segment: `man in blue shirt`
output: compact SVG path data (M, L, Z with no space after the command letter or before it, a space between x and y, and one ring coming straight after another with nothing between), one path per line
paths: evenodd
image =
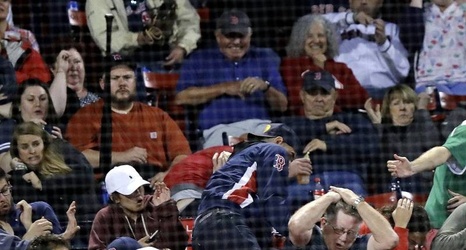
M280 59L276 53L267 48L255 48L250 46L252 33L250 19L244 12L234 9L222 14L217 21L217 27L215 31L217 47L195 51L183 64L177 86L176 104L194 106L198 112L198 129L202 131L205 141L204 148L223 144L221 134L226 131L228 135L237 136L257 128L259 124L269 124L263 120L269 120L271 111L284 112L287 107L286 90L279 71ZM258 129L263 131L263 126Z

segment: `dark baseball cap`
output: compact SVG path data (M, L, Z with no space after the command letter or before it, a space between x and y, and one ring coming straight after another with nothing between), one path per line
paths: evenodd
M341 89L343 85L335 78L334 78L332 74L324 70L314 71L306 70L308 71L303 72L301 75L303 79L303 85L302 89L308 92L316 88L316 87L320 87L324 89L329 92L333 89Z
M266 126L263 133L262 134L248 133L247 138L249 141L266 139L267 138L274 138L278 136L280 136L283 138L284 142L291 146L292 148L296 150L299 148L300 142L299 138L296 134L295 131L288 126L284 124L280 123L271 123Z
M224 34L238 33L246 36L249 32L249 28L251 27L251 23L249 18L245 12L235 9L231 9L233 10L225 11L217 20L216 27Z
M136 64L127 58L123 57L121 54L117 53L112 53L110 56L109 61L111 64L111 68L121 65L125 65L133 70L136 70L137 67Z

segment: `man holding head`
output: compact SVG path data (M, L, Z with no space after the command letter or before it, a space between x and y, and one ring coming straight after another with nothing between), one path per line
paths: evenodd
M299 139L299 144L295 149L299 155L308 153L313 164L313 175L309 178L319 177L326 190L331 185L348 188L358 194L363 196L367 194L364 179L367 175L367 171L379 151L379 141L376 128L363 114L346 112L335 112L335 104L338 97L337 89L342 85L329 72L322 70L302 72L303 85L299 95L304 107L304 116L284 117L282 122L293 129ZM310 200L309 191L314 189L314 181L306 185L300 185L296 183L290 183L289 190L290 199L297 208L305 204Z
M185 249L188 237L185 230L179 219L179 214L174 200L170 199L170 190L162 183L156 183L154 195L145 195L145 190L144 185L150 184L141 177L137 171L130 165L121 165L115 167L108 172L105 178L106 189L110 196L112 203L99 211L96 215L94 219L89 240L89 250L101 250L109 248L112 246L119 249L117 246L123 244L139 245L141 247L153 246L159 248L168 248L172 250L180 250ZM155 238L151 239L152 234Z
M136 94L136 86L135 65L127 61L118 54L113 54L110 75L111 107L112 111L112 164L123 162L140 165L140 173L146 173L143 178L150 179L152 184L158 181L162 181L171 166L186 157L191 151L187 140L174 120L165 112L158 108L149 106L135 100ZM102 142L100 139L102 108L104 104L103 99L82 108L69 120L66 137L76 148L82 152L94 168L99 167L99 149Z
M298 210L291 218L288 225L290 233L290 240L293 244L301 249L314 250L326 249L331 250L360 250L391 249L397 245L399 240L397 235L386 218L370 205L364 201L364 199L348 189L335 187L332 186L330 191L317 200L310 202ZM371 231L372 235L359 236L358 232L363 221ZM320 227L315 224L320 223Z
M252 28L250 20L245 12L235 9L224 12L217 20L215 35L217 46L196 51L183 63L177 87L176 103L182 105L190 105L198 112L197 121L198 125L196 129L200 130L205 141L203 148L222 145L222 132L232 136L238 136L254 130L260 124L269 124L270 112L274 111L283 112L287 107L286 90L279 71L280 59L278 55L270 49L251 47Z

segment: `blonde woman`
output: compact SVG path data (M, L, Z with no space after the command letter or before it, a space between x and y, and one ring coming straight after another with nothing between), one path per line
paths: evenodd
M10 175L14 193L16 198L32 201L42 200L48 203L56 210L59 217L64 220L66 219L65 215L69 204L75 199L79 207L83 207L82 214L94 214L98 209L92 168L83 155L66 142L58 138L53 138L42 126L32 122L24 122L16 126L11 141L10 152L12 159Z

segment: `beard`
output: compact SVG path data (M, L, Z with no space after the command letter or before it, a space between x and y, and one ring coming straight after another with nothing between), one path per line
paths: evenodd
M11 202L1 202L0 205L0 220L5 221L7 221L8 216L11 212L13 208L11 205L12 204L12 200L9 201Z
M136 98L136 96L134 92L129 91L129 95L126 97L119 97L117 96L118 90L116 93L111 95L111 101L112 105L114 108L124 110L130 107L135 100Z

